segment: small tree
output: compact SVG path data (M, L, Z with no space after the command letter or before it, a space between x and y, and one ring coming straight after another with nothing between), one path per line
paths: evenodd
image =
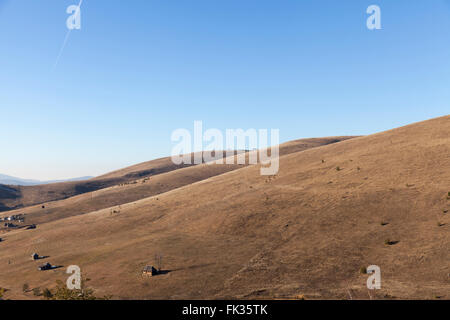
M106 296L99 298L94 295L94 290L86 287L86 283L90 279L82 279L81 284L81 289L68 289L66 285L60 280L56 280L56 288L52 291L49 289L45 289L43 294L46 299L59 300L109 300L112 296Z
M91 289L87 289L85 286L85 280L82 280L82 282L81 289L68 289L67 287L62 281L58 280L56 290L53 296L55 300L95 300L95 296L93 296L93 290Z

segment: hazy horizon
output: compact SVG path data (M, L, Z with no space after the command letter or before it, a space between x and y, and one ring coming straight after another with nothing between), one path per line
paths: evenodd
M280 142L303 138L342 135L366 135L449 114L450 70L448 33L450 29L450 1L419 2L401 1L375 1L381 8L382 30L368 30L366 9L374 1L255 1L158 1L138 0L128 3L84 0L81 7L81 29L71 31L62 51L64 40L68 34L66 7L80 2L72 0L28 2L0 0L0 38L3 44L0 54L0 104L4 153L0 159L0 173L25 179L58 180L83 176L96 176L131 165L171 155L171 133L178 128L192 129L195 120L202 120L205 128L232 129L280 129Z

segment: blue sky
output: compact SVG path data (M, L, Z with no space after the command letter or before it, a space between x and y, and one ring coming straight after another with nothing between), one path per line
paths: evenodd
M450 109L450 0L411 1L242 0L134 0L126 1L84 0L81 9L81 29L72 31L57 66L53 68L66 33L67 7L79 0L0 0L0 132L2 139L0 173L32 179L58 179L97 174L170 154L172 148L171 133L178 128L192 129L194 120L202 120L205 128L268 128L279 128L281 141L319 136L369 134L414 122L448 114ZM381 7L382 31L366 29L366 9L372 3Z

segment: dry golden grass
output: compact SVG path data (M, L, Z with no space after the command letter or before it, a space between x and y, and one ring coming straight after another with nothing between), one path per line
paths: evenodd
M73 187L73 182L28 187L25 198L33 198L32 202L38 204L0 214L0 217L17 214L27 214L27 224L38 224L115 206L145 198L159 194L243 167L237 164L236 156L233 157L236 164L220 165L214 164L188 165L177 166L172 163L170 158L163 158L143 163L116 171L87 181L79 182L79 186L84 186L76 188L82 193L68 198L63 197L62 201L57 199L57 195L63 194ZM302 139L280 145L280 155L283 155L319 146L333 143L347 139L352 137L332 137L328 138ZM98 190L87 192L87 185L99 182L109 181L100 185ZM15 201L21 206L27 205L28 202L20 203L25 197L18 197ZM48 202L44 202L39 199L46 199L50 198L55 200ZM46 192L46 196L39 198L38 195ZM248 153L246 153L246 164L248 164ZM114 182L119 184L107 187ZM119 207L111 209L118 211ZM193 163L193 154L191 158ZM12 186L4 186L9 188Z
M389 131L283 155L280 159L280 172L274 177L260 176L259 165L244 167L176 188L160 194L121 205L120 213L111 213L111 207L44 223L34 230L17 230L1 235L6 240L0 244L0 286L9 289L7 298L33 298L31 294L22 293L22 285L27 282L31 288L52 286L56 279L66 279L65 268L40 273L29 257L32 252L50 256L47 261L64 266L78 264L99 295L111 294L115 299L202 299L206 298L283 299L348 299L350 293L352 299L413 298L427 299L450 298L450 251L449 214L442 213L450 207L448 198L450 175L450 115ZM367 275L360 273L361 266L380 265L382 276L382 289L369 294L366 285ZM163 268L172 272L152 278L142 278L140 273L144 265L152 262L155 253L163 254ZM392 245L384 245L385 238L397 242Z

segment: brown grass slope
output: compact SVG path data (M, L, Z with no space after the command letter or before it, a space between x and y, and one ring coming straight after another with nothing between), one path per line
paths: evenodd
M53 286L55 279L65 279L64 269L47 272L36 271L35 264L27 257L34 251L50 256L49 261L66 266L78 264L98 294L113 294L116 299L209 298L289 298L301 296L308 298L370 298L365 283L368 276L358 273L361 267L373 264L380 266L382 274L382 289L370 294L374 298L450 298L449 258L450 246L449 219L450 199L450 117L446 116L389 131L281 156L279 173L273 177L259 176L259 165L239 169L152 197L123 205L120 213L114 215L107 209L44 224L36 230L12 232L6 235L0 253L0 286L6 287L10 298L30 298L30 294L21 294L22 283L29 283L31 287ZM163 268L171 272L149 279L142 278L140 272L144 264L151 263L154 253L163 254ZM385 245L387 239L396 244Z
M149 177L187 167L194 166L193 161L192 164L185 164L177 165L173 163L170 157L157 159L138 164L87 180L81 181L65 182L33 186L12 186L0 185L0 211L7 211L58 200L62 199L66 199L77 195L95 191L117 185L130 183L143 178ZM191 153L192 160L195 153Z
M27 214L27 224L38 224L115 206L160 194L210 177L241 168L242 165L232 164L228 165L204 164L196 166L180 167L173 165L173 170L154 175L156 168L169 168L168 159L163 158L129 167L94 179L98 181L120 181L120 184L85 193L58 201L46 202L1 214L0 217L16 214ZM338 142L353 137L329 137L322 138L301 139L282 144L280 148L280 155L287 154L319 146ZM132 181L123 182L124 177L134 177ZM117 211L121 208L113 208Z
M0 185L0 211L4 211L67 198L77 195L98 190L123 183L128 183L137 179L172 171L187 166L185 165L178 166L172 163L170 157L147 162L127 168L109 174L83 181L55 183L46 185L28 186L8 186Z

